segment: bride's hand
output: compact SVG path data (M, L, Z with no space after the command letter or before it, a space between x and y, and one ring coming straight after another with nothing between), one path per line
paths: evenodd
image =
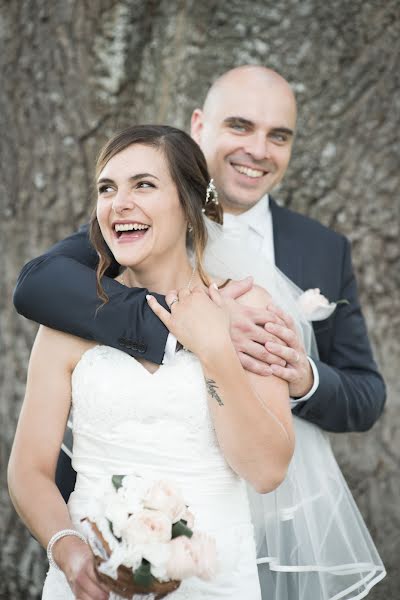
M209 288L208 293L200 287L196 287L191 291L186 288L167 294L166 299L171 312L169 312L157 302L156 298L151 295L147 296L148 305L183 346L201 358L208 356L213 352L217 351L230 341L229 326L229 316L217 287L213 284Z
M89 546L78 539L64 538L55 545L53 554L56 562L63 571L72 590L77 600L109 600L109 592L105 586L100 582L95 571L94 558Z

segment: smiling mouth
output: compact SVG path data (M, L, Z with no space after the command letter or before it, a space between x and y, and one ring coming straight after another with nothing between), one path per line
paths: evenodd
M238 172L247 176L253 179L255 179L263 177L267 172L263 170L256 169L233 163L231 163L232 167Z
M146 224L140 223L116 223L113 228L115 235L119 240L126 239L136 239L144 236L150 228L150 226Z

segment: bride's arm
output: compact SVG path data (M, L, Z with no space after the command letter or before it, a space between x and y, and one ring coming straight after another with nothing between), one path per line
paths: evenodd
M288 387L287 383L275 376L262 376L243 369L234 347L231 343L224 345L224 350L219 350L217 346L209 350L201 360L204 370L209 397L209 405L219 443L230 466L240 475L250 482L257 491L265 493L275 489L283 481L294 450L294 434ZM260 288L254 288L242 298L248 306L259 308L266 306L270 295ZM218 401L218 397L223 401L222 407Z
M229 335L229 320L223 308L223 302L217 290L210 288L211 301L205 292L195 289L191 294L186 291L179 292L179 302L172 304L171 315L150 298L149 304L169 329L184 346L196 354L200 360L204 371L209 398L209 405L219 443L226 459L234 471L251 483L258 492L265 493L277 487L284 479L294 448L294 436L287 383L274 376L264 377L244 370L237 355ZM243 301L258 306L265 306L269 298L268 294L260 288L256 288Z
M82 341L60 332L40 327L32 351L29 364L25 397L19 419L8 467L8 480L10 495L16 510L23 521L38 541L46 547L53 534L61 530L74 528L64 501L54 482L57 460L70 408L71 390L71 373L82 351ZM88 546L75 536L69 536L61 539L54 545L53 556L66 575L70 584L74 587L78 577L84 580L83 586L93 592L93 598L99 599L108 598L96 582L91 552Z

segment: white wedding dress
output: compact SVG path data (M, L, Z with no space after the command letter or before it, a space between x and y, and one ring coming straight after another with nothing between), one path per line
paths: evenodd
M201 364L194 355L185 351L177 352L152 375L139 362L121 351L105 346L95 346L84 353L72 375L73 455L72 464L78 475L75 489L70 498L68 506L75 529L81 529L80 519L88 514L93 492L100 478L108 478L114 474L137 474L153 479L169 479L178 485L195 518L195 527L214 536L217 542L218 574L214 581L206 582L194 577L184 580L179 589L167 597L173 600L261 600L257 571L255 543L245 482L237 476L227 464L218 445L207 405L207 394ZM50 568L41 597L46 600L72 600L74 596L62 572ZM111 593L110 599L118 598Z

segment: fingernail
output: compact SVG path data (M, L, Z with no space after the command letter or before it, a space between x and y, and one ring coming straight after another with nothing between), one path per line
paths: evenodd
M149 294L146 295L146 299L148 302L149 299L153 298L153 296Z
M211 285L211 287L212 287L217 290L218 290L218 287L216 283L214 281Z

